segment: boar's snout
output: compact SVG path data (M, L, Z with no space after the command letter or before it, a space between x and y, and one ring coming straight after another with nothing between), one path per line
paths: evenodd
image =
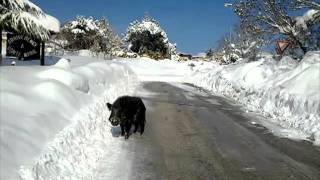
M109 121L111 122L112 126L118 126L120 122L121 121L117 118L113 116L110 116Z

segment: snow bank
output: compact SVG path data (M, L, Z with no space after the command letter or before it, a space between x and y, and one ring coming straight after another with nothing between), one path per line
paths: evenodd
M221 93L236 100L247 107L251 111L260 112L269 117L273 122L282 125L284 133L293 130L300 136L291 138L299 138L308 139L319 145L320 143L320 51L317 52L310 52L304 57L300 63L293 60L289 57L285 57L279 62L269 57L262 58L258 61L248 63L242 62L235 64L223 66L212 63L211 67L198 65L197 64L195 72L190 76L190 82L215 92ZM285 134L288 136L293 136L293 134Z
M90 179L91 172L94 168L103 151L101 143L110 133L109 123L106 122L109 112L105 106L105 102L112 102L118 96L132 93L136 83L136 76L126 65L113 62L94 62L83 65L72 66L68 59L61 59L55 66L43 67L28 66L4 67L0 67L0 118L1 122L0 151L0 179L18 179L18 175L22 179Z

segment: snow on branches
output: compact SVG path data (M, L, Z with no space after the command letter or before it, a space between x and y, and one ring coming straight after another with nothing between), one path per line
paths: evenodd
M8 31L12 31L31 36L44 40L48 39L50 31L54 32L58 32L60 28L60 24L58 20L53 17L49 15L44 13L40 8L28 0L0 0L0 28Z

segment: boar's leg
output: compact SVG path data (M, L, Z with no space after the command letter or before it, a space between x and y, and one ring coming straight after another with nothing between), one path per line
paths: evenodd
M129 135L132 124L131 122L127 122L125 125L125 139L128 139L129 137Z
M124 136L125 134L124 128L124 124L121 123L120 125L121 129L121 136Z
M134 133L136 133L138 129L139 123L137 122L134 123L135 128L134 129Z
M140 125L139 120L140 122L139 113L139 109L134 116L133 123L134 121L135 130L134 128L134 133L136 133L138 129L139 123Z
M135 126L135 131L133 132L136 132L138 127L139 125L140 127L140 131L141 135L143 134L145 125L145 109L139 108L134 118Z
M144 131L145 126L145 122L142 122L140 125L141 130L140 131L141 136L142 135Z
M139 117L139 121L138 121L140 124L140 128L141 128L140 132L141 136L144 132L145 124L146 121L145 116L145 110L143 110L140 115Z

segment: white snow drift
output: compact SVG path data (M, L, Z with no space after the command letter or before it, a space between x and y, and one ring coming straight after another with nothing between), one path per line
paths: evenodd
M103 150L101 144L110 133L110 126L106 123L109 113L105 105L107 101L111 102L120 95L132 93L136 82L136 77L130 69L125 65L110 61L94 62L85 65L74 67L65 59L61 59L55 66L43 67L28 66L4 67L0 67L0 112L1 124L0 162L0 179L18 179L18 175L22 179L90 179L97 160L101 158Z
M316 52L309 52L299 63L289 57L284 57L279 62L269 57L262 58L258 61L248 63L242 62L235 64L222 66L213 63L203 66L197 66L195 72L191 75L190 80L194 84L224 95L232 98L244 105L251 111L260 112L266 116L271 117L272 121L282 126L286 132L293 130L301 137L294 138L306 138L314 142L314 144L320 144L320 51ZM293 136L293 132L286 135Z

